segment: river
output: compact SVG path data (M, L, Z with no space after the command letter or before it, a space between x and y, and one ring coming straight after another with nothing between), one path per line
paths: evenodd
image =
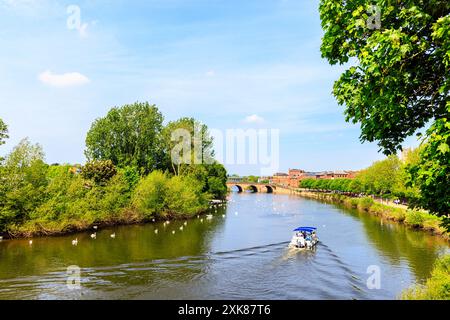
M449 251L447 243L440 238L352 210L296 196L255 193L232 194L230 203L213 211L213 219L202 217L186 221L173 221L165 227L162 222L144 225L123 226L99 230L96 239L91 239L90 233L51 238L35 238L31 246L27 240L9 240L0 242L0 299L396 299L404 288L423 281L429 276L436 258ZM286 248L294 228L301 225L318 227L319 244L314 251L294 252ZM74 265L80 268L80 288L68 288L67 283L67 267ZM367 272L380 271L379 288L368 288L367 279L377 275ZM78 238L78 246L71 245L74 238Z

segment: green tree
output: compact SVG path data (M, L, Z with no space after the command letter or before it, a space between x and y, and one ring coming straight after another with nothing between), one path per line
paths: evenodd
M354 65L344 72L334 87L334 94L340 104L346 104L345 113L348 121L361 123L361 141L377 141L382 149L388 154L400 149L404 139L423 127L428 121L443 118L448 114L446 107L450 85L450 79L448 75L450 57L449 53L450 43L450 2L446 0L413 0L405 1L400 5L394 1L377 0L373 1L356 0L352 1L328 0L320 0L320 15L325 33L321 47L322 56L332 64L349 62ZM366 24L376 13L370 12L371 4L376 4L380 11L380 28L369 29Z
M420 152L420 158L418 163L410 165L410 172L408 184L413 187L418 187L420 190L420 195L413 203L414 206L427 208L432 213L444 216L444 226L450 231L450 219L447 215L450 211L450 190L449 186L450 176L450 121L446 118L437 121L429 130L429 139Z
M106 117L95 120L88 133L86 139L86 149L85 154L89 160L110 160L119 167L134 166L144 173L148 173L156 169L164 169L164 157L160 135L162 128L163 117L155 105L151 105L147 102L111 108Z
M191 165L214 163L213 139L210 134L207 126L192 118L182 118L175 121L169 122L164 128L162 132L162 137L167 165L175 175L182 175Z
M5 124L1 118L0 119L0 145L1 145L5 144L5 140L9 138L8 133L8 128L6 124Z
M85 179L94 181L97 185L105 185L113 177L117 174L117 170L115 166L111 160L105 160L103 161L100 160L96 161L92 161L85 164L82 168L82 174Z
M332 0L320 0L320 15L323 28L325 32L321 47L322 56L332 64L352 64L341 76L334 86L333 92L339 104L345 105L346 120L361 124L361 141L377 141L384 153L391 154L402 148L403 140L422 128L430 121L434 122L427 134L430 144L421 155L422 159L418 165L411 167L411 178L419 180L410 182L419 188L421 193L419 205L439 215L448 215L448 201L441 195L447 195L443 190L448 189L448 168L450 154L445 147L448 143L436 145L437 137L447 137L450 132L450 128L445 124L450 114L449 94L450 86L450 2L446 0L411 0L400 3L393 1L377 0L369 2L361 0L348 1ZM379 25L374 28L368 28L367 22L377 16L379 11ZM370 10L373 3L378 10Z
M46 175L48 167L44 162L44 154L40 145L31 143L28 139L23 139L12 151L5 159L5 165L1 168L0 201L0 231L4 230L6 226L11 224L22 223L27 220L34 209L44 201L46 196L44 191L48 182Z

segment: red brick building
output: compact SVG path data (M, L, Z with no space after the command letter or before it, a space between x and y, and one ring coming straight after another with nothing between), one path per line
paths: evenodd
M335 171L313 172L305 172L304 170L296 169L289 169L288 174L284 173L278 173L274 174L271 180L271 183L278 184L284 186L288 186L294 188L299 187L301 180L306 179L332 179L347 178L351 179L355 178L357 172L353 171Z

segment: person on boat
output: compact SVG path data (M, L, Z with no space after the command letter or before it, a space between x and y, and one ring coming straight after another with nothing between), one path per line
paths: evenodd
M315 243L316 243L318 239L317 236L316 232L314 231L312 234L312 242Z
M313 247L312 246L312 238L310 234L307 234L306 239L305 237L306 246L309 248Z
M306 247L305 246L305 237L304 239L303 234L300 234L300 235L297 240L297 247L302 248Z

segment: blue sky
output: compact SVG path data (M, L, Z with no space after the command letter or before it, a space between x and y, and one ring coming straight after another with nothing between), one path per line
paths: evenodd
M343 66L330 66L320 56L321 27L318 12L318 1L270 0L195 0L99 1L0 0L0 116L9 126L11 139L0 150L0 154L5 154L25 136L43 145L48 162L84 162L84 142L86 133L95 118L105 115L109 108L137 101L156 103L168 122L183 116L193 116L213 128L280 128L280 169L297 168L314 171L340 169L360 169L383 157L378 151L377 144L359 143L359 126L345 123L342 107L338 106L331 94L333 84L343 70ZM78 5L81 13L81 26L80 30L68 29L68 5ZM258 174L258 166L228 166L230 173Z

